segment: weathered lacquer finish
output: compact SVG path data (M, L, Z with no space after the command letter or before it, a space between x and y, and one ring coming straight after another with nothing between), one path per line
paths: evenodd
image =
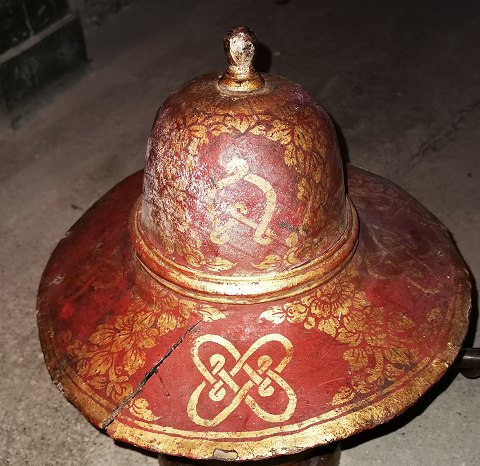
M231 88L215 74L193 80L170 97L158 112L148 146L146 170L122 181L93 206L58 245L43 275L38 298L38 324L48 370L64 394L93 423L111 436L151 450L199 459L250 460L285 455L343 438L391 419L416 401L444 373L457 354L467 329L471 291L466 270L444 227L412 197L387 180L351 166L346 171L348 197L334 133L327 115L299 86L269 74L246 89Z
M128 245L128 216L141 190L141 173L128 178L103 198L78 222L54 253L42 280L39 302L39 328L48 367L57 385L94 425L101 427L118 405L135 390L145 376L180 339L184 339L163 362L141 390L106 429L111 436L154 450L200 458L225 455L225 451L239 459L253 459L288 453L344 437L387 420L404 410L443 374L459 350L468 321L469 291L466 272L444 228L415 201L394 185L371 174L349 166L349 192L361 219L360 240L355 257L333 280L315 290L293 298L253 305L221 305L191 300L153 281L149 298L139 294L126 271L134 261Z

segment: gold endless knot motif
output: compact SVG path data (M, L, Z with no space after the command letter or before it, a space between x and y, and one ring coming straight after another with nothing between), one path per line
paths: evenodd
M237 409L239 405L243 402L260 418L267 422L276 423L288 420L293 414L296 407L297 399L293 390L280 374L290 361L293 353L293 345L287 338L279 334L272 334L264 336L255 341L242 356L231 342L220 336L209 334L197 338L194 342L192 350L193 361L198 369L205 379L195 390L190 398L187 409L190 419L198 425L210 427L218 425ZM283 390L289 400L281 413L272 413L262 407L261 399L273 397L278 389ZM273 368L273 358L267 354L260 354L254 364L249 361L262 347L271 342L279 342L282 354L280 362ZM208 412L215 412L215 405L224 406L217 414L208 419L201 417L198 413L197 408L201 397L203 406L206 400L210 400L214 404L208 407ZM211 355L207 365L201 359L201 349L204 345L209 346L216 345L219 351ZM240 371L244 371L249 379L240 386L234 379ZM227 366L228 355L232 357L236 363L229 370ZM230 403L226 406L221 403L229 393ZM274 399L269 405L278 406ZM201 395L208 390L208 398ZM225 358L225 350L228 354Z

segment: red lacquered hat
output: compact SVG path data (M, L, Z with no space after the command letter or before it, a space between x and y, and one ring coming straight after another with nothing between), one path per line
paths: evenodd
M466 332L471 302L468 274L444 226L412 197L388 180L349 165L344 173L332 124L324 110L298 85L272 74L259 74L253 69L254 35L246 28L236 28L224 38L230 67L223 75L214 74L198 77L171 95L157 113L148 144L146 168L121 182L89 209L56 248L42 278L38 300L38 324L47 366L56 385L90 422L113 437L151 450L198 459L249 460L288 454L338 440L391 419L413 404L446 370L456 356Z

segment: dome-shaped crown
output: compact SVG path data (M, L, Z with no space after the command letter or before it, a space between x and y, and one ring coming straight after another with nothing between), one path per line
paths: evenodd
M352 253L356 243L356 216L345 194L342 165L332 124L326 113L300 86L280 77L268 74L260 75L253 68L254 34L246 28L236 28L224 38L230 68L221 76L214 74L202 76L186 84L168 98L157 113L148 144L143 196L133 215L132 232L136 254L150 272L166 285L185 293L201 294L206 300L249 302L264 301L296 288L308 289L331 277Z

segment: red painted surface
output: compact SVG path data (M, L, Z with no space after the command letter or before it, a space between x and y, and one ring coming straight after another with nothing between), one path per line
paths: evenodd
M230 68L219 82L217 74L196 78L169 97L157 114L149 141L144 179L140 172L124 180L90 209L59 244L46 268L39 291L38 318L41 342L52 379L93 424L106 429L110 436L153 450L190 457L243 461L287 454L343 438L391 419L416 401L442 375L458 353L469 321L470 290L467 272L445 228L413 198L389 181L354 167L347 168L346 197L342 165L333 128L328 116L300 86L273 75L259 75L251 68L253 37L242 27L226 37Z
M338 429L329 428L310 443L333 440L384 421L405 409L439 378L461 344L467 321L468 293L465 270L443 226L412 198L394 185L370 173L348 167L349 192L361 219L359 244L355 258L332 282L320 288L320 292L272 303L252 305L217 305L215 312L199 303L190 304L181 296L155 285L149 302L140 299L126 270L131 259L127 229L128 215L141 190L141 173L131 176L99 201L73 228L54 253L42 280L39 305L39 327L47 363L54 380L65 387L65 394L95 425L100 425L183 335L184 339L164 361L135 398L141 403L125 407L110 428L115 437L161 451L163 440L156 444L148 437L168 428L175 429L169 434L183 456L182 439L191 437L201 446L205 432L222 433L216 442L247 442L283 436L300 433L335 420ZM273 340L258 347L244 362L258 372L258 357L267 355L273 359L270 367L295 393L295 407L288 419L275 423L256 414L244 399L221 423L207 427L196 424L187 413L192 394L206 380L192 354L195 340L207 338L199 349L199 359L213 373L209 358L217 353L225 357L225 368L228 373L237 363L229 350L205 335L219 335L243 356L261 339L272 334L284 336L294 348L288 363L280 372L274 369L287 352L283 344ZM288 406L287 390L272 379L273 394L262 397L256 385L247 393L268 415L281 415ZM232 403L235 393L227 384L224 398L215 402L207 394L212 385L207 382L196 407L199 418L212 419ZM243 367L231 377L240 388L252 380ZM350 413L360 413L358 422L341 423ZM115 432L119 424L135 431L132 435ZM145 431L149 441L138 441L138 431ZM309 442L301 437L296 443L300 449Z

